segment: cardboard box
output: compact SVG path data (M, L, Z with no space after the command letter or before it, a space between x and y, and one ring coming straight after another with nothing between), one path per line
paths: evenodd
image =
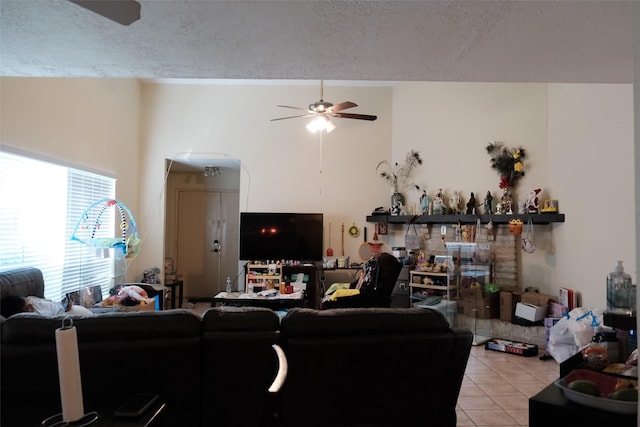
M548 316L551 318L561 318L566 312L566 307L565 307L561 304L550 300L549 305L548 311Z
M547 305L543 306L520 302L516 304L515 316L532 322L536 322L541 320L545 318L547 314Z
M534 292L524 292L521 296L521 303L536 305L541 306L547 306L550 300L556 300L553 296L546 294Z
M514 314L517 303L521 301L521 292L501 291L500 294L500 319L504 321L511 322Z
M464 288L464 287L460 289L460 297L464 300L470 300L472 301L478 299L482 299L483 295L483 291L482 288L478 287L468 287Z
M459 292L463 301L463 310L465 316L474 317L480 319L485 319L498 318L500 315L500 296L499 292L492 293L484 296L482 288L464 288Z

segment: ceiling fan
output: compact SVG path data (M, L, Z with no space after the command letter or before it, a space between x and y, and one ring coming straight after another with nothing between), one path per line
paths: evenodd
M69 0L69 1L123 25L128 25L140 19L140 14L141 4L134 0Z
M307 125L308 129L313 132L325 130L329 132L335 129L335 125L330 121L330 117L354 119L373 121L377 119L377 116L371 115L352 113L346 113L341 111L356 107L358 105L350 101L343 102L335 105L329 102L324 101L323 96L323 82L321 79L320 92L320 100L308 105L308 108L298 107L283 105L276 105L280 107L304 111L306 113L297 115L271 119L271 121L285 120L286 119L311 117L315 118Z

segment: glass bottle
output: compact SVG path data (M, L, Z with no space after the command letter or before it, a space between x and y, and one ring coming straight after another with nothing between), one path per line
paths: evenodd
M632 297L634 293L630 275L625 273L622 265L622 261L617 261L615 270L607 275L607 311L618 314L627 315L633 315L633 306Z

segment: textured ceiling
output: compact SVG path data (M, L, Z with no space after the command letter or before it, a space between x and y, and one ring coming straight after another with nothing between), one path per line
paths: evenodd
M142 18L128 27L118 24L65 0L0 0L0 74L4 76L74 76L221 79L324 79L341 80L543 82L633 82L631 2L605 1L239 1L139 0Z

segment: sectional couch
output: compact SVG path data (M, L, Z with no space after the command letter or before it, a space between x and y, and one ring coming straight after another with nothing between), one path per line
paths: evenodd
M89 410L107 400L120 403L135 392L158 392L168 404L159 426L265 426L265 415L277 414L277 426L406 426L430 425L443 427L456 425L455 407L472 341L472 333L466 329L452 329L440 312L424 309L381 308L318 310L302 308L291 310L282 318L267 308L237 307L213 307L200 317L183 309L152 312L113 312L73 319L78 335L80 364L85 408ZM63 318L50 318L24 313L0 321L0 395L2 411L0 423L4 427L39 425L43 414L61 412L54 332L61 324ZM36 269L0 273L0 298L10 293L43 295L39 282L43 275ZM271 347L276 342L283 348L288 360L288 376L275 401L266 391L277 371L277 359Z

